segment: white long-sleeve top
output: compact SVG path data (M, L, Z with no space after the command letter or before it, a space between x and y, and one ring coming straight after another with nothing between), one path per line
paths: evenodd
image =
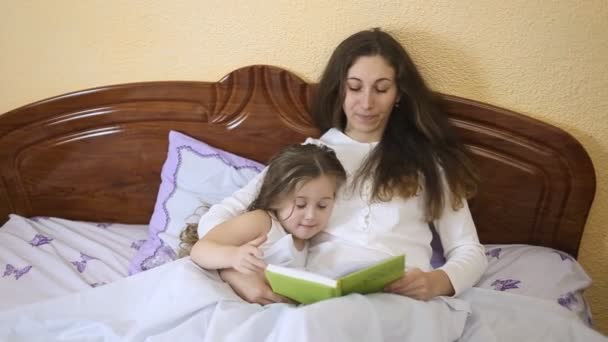
M405 254L407 268L417 267L424 271L432 270L430 262L432 254L430 243L433 236L425 219L424 193L406 199L395 196L390 202L371 201L371 182L363 182L363 189L352 190L350 185L352 178L376 143L362 143L355 141L337 129L330 129L319 139L307 139L307 143L323 144L335 150L348 175L347 183L339 192L328 226L325 231L317 236L310 246L307 265L309 270L328 275L334 275L332 270L345 269L343 264L362 265L394 255ZM434 224L443 246L446 263L440 267L448 276L457 295L477 282L485 270L487 265L484 248L479 242L476 230L466 200L463 208L455 211L451 208L449 192L446 185L445 205L442 215ZM230 218L243 212L256 196L259 190L264 171L246 186L210 209L200 220L198 228L199 237L203 235L212 228Z

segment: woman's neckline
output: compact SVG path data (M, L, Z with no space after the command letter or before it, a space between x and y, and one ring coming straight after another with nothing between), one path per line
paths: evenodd
M348 134L341 130L337 128L332 128L332 130L333 130L344 138L348 140L349 142L363 145L370 146L374 146L378 144L378 141L369 142L365 142L359 141L348 135Z
M358 142L356 143L367 144L376 144L380 141L361 141L348 134L347 132L343 131L342 132L342 133L353 141Z

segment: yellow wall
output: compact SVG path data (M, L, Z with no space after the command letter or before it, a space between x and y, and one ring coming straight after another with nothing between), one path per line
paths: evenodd
M197 0L167 1L96 1L0 1L0 113L31 102L62 93L100 85L149 80L217 80L226 73L242 66L261 63L285 67L311 82L317 78L333 47L346 36L361 29L379 26L394 32L410 51L433 88L442 92L475 99L518 111L554 124L568 131L583 143L595 165L598 184L597 194L583 239L580 260L594 280L594 285L587 293L591 302L597 326L608 335L608 172L608 38L608 2L601 0L580 1L470 0L459 1L435 0L382 1L381 7L376 0L341 1L312 0L256 1Z

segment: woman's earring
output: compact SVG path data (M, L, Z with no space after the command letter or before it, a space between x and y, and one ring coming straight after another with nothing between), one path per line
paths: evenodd
M394 105L394 106L398 108L400 104L400 101L396 101Z

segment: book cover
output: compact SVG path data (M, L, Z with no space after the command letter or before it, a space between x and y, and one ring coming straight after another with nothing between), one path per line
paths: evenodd
M303 270L273 265L268 265L265 273L271 287L274 292L303 304L307 304L352 293L369 293L380 292L387 284L400 278L404 275L405 263L405 255L399 255L381 261L372 265L345 275L337 279L334 279Z

